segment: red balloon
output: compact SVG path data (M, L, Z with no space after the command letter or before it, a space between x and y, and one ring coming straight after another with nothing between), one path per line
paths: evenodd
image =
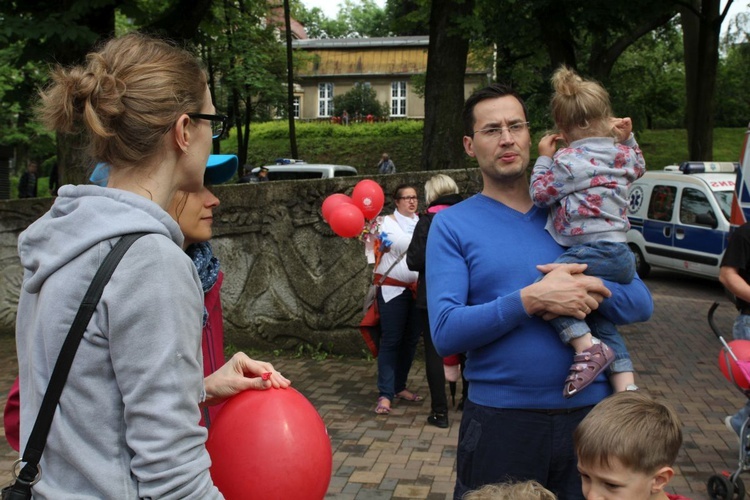
M742 366L738 365L726 348L722 349L719 355L719 365L724 375L729 381L734 383L740 388L744 390L750 389L750 381L748 375L750 375L750 340L731 340L728 344L732 352L737 358Z
M335 208L332 212L329 221L331 229L338 235L346 238L355 237L361 234L364 227L364 215L358 207L352 204L346 204L344 203Z
M366 219L373 219L379 214L383 207L385 199L383 190L379 184L372 180L365 179L357 183L353 190L351 198L353 202L362 212Z
M210 472L214 483L227 500L243 499L288 500L319 500L325 497L330 482L332 467L332 448L325 424L313 406L302 394L291 388L286 389L250 390L242 392L228 401L221 410L210 427L206 446L212 461Z
M330 216L333 210L340 205L345 203L348 204L353 204L353 200L348 196L344 194L339 193L335 193L327 197L324 201L321 207L321 212L324 220L330 221Z

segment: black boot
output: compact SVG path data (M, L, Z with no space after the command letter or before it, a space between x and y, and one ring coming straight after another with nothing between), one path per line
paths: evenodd
M447 414L438 413L433 411L429 417L428 415L427 421L429 424L440 428L449 428L449 422Z

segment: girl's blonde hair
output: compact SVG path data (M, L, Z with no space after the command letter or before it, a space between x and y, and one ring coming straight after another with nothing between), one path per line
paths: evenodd
M51 82L40 94L39 116L45 125L52 130L63 133L77 133L83 131L87 136L87 154L94 160L116 166L121 163L132 165L154 156L159 150L162 139L182 113L200 112L204 104L207 79L201 64L192 54L168 42L136 32L107 41L99 50L88 54L86 64L69 68L56 67L51 73Z
M425 184L425 194L426 202L428 205L438 198L450 194L459 194L459 189L455 181L449 176L442 174L437 174L429 179Z
M608 92L596 81L583 79L574 70L562 65L552 76L551 81L554 92L551 101L551 113L557 128L567 136L572 141L588 137L603 136L611 136L613 132L610 121L613 115Z

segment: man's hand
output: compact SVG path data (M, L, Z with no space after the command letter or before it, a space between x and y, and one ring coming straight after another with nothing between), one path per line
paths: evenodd
M528 314L540 315L546 319L550 319L556 316L568 316L583 319L594 310L598 308L600 302L605 298L611 296L611 292L604 285L601 279L582 274L586 268L586 264L544 264L536 267L542 272L546 274L543 279L526 287L521 290L521 297L524 307Z
M274 369L270 363L253 360L242 352L237 352L227 363L204 379L204 385L206 392L206 398L204 405L208 406L217 404L243 391L251 389L256 390L265 390L271 388L288 388L291 382Z
M562 134L548 134L543 136L538 145L538 150L539 156L553 157L553 156L557 149L557 141L563 139Z

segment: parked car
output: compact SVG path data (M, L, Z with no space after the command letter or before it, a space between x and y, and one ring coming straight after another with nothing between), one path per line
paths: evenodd
M629 190L628 217L632 228L627 232L627 242L634 254L638 275L645 278L654 266L710 278L718 279L720 262L726 247L730 230L730 213L739 163L725 162L685 162L678 166L674 165L665 167L663 171L650 171L632 184Z
M307 163L302 160L288 159L279 159L276 164L253 168L252 173L255 175L263 168L268 170L268 178L270 181L283 180L297 180L324 179L358 175L356 168L345 165L319 164L311 164Z

